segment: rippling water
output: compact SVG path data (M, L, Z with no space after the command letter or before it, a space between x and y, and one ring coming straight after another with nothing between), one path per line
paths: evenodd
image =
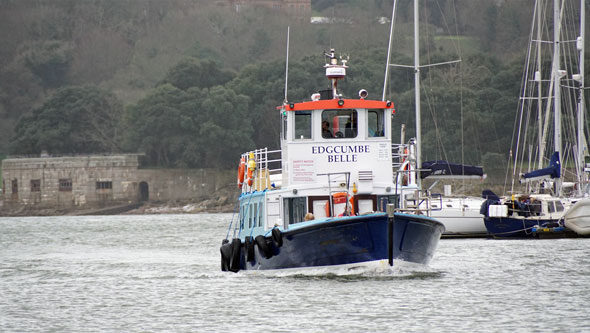
M219 247L232 214L16 218L0 218L0 332L140 332L163 331L188 332L215 331L312 331L349 332L400 331L404 332L449 331L509 331L532 332L555 331L590 331L587 307L590 301L590 239L536 240L442 240L429 267L395 268L390 272L343 272L329 273L320 269L309 274L291 273L236 274L220 272Z

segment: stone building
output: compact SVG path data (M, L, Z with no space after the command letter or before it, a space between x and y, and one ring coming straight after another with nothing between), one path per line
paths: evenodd
M298 16L309 16L311 13L311 0L217 0L216 3L223 6L229 6L233 8L238 12L246 8L254 6L259 6L266 7Z
M4 209L12 209L20 207L63 209L90 209L144 201L204 200L223 188L234 189L228 185L235 183L233 173L202 169L148 169L140 168L139 155L122 154L120 155L96 156L17 158L10 158L2 161L2 198Z

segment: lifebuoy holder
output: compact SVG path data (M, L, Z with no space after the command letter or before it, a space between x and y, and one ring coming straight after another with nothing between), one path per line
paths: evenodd
M328 217L332 216L332 209L333 205L347 203L345 204L350 205L351 209L351 215L355 215L356 211L354 203L354 197L352 196L347 192L336 192L338 193L334 193L331 197L331 200L328 200L325 205L325 211L326 217ZM348 204L347 202L348 199Z

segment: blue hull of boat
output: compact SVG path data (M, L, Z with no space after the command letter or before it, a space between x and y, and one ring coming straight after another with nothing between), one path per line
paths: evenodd
M485 217L484 222L489 235L495 238L532 238L536 237L536 233L534 232L533 227L547 223L548 223L557 221L548 219L544 220L529 220L520 218L520 219L508 217L493 217L495 218Z
M240 269L255 270L313 267L352 264L380 260L402 260L415 263L427 264L432 257L444 228L443 224L429 217L403 214L395 214L394 223L390 225L388 216L384 213L338 218L319 222L306 226L286 231L281 233L282 243L279 247L271 238L267 236L267 243L271 253L270 257L264 255L258 245L254 245L254 255L248 262L246 246L241 242Z

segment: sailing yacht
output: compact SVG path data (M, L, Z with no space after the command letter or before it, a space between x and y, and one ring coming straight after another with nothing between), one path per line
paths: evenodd
M419 34L419 0L414 0L414 66L401 66L414 68L416 137L404 144L404 127L402 133L401 143L394 147L394 156L397 156L397 165L398 172L397 183L405 191L417 190L422 188L422 180L426 178L439 180L462 179L486 179L482 167L454 164L447 161L429 161L421 162L421 111L420 88L420 71L422 67L420 63ZM421 207L428 210L430 214L444 224L445 228L442 238L469 237L487 237L487 231L484 224L483 216L480 212L481 205L486 199L479 197L472 197L466 196L454 197L449 195L433 194L427 191L432 200L427 208L424 202ZM383 92L384 101L388 79L389 67L398 65L390 65L392 38L394 29L397 1L394 0L387 60ZM460 61L450 61L439 64L431 64L427 66L456 63Z
M580 16L573 21L568 20L564 15L576 3L573 1L553 0L553 36L550 42L544 41L542 33L551 29L543 26L544 11L548 11L545 1L537 0L530 37L530 43L523 81L522 95L519 106L518 138L514 155L511 194L503 198L488 199L482 206L482 211L485 215L485 224L489 234L496 238L531 237L541 238L570 237L585 236L583 232L574 231L590 227L590 222L586 213L590 208L590 200L579 200L585 195L583 189L587 187L587 174L582 162L587 153L584 135L584 54L585 4L581 0L578 10ZM575 164L575 181L570 183L570 197L566 196L565 168L562 160L569 155L573 155ZM562 143L563 130L570 124L562 125L562 118L564 114L577 119L575 135L566 133L566 144ZM550 72L542 69L543 45L552 45L552 64ZM537 133L528 130L528 120L535 110L537 114L536 120ZM549 125L553 125L553 146L549 148L547 142L549 138ZM548 165L544 167L546 153L553 151ZM523 165L536 165L537 170L522 170ZM524 186L524 191L515 191L516 180ZM568 210L577 201L581 201L575 205L576 209ZM554 112L552 122L550 118L550 111ZM571 28L580 30L573 33ZM578 37L571 38L572 33Z

